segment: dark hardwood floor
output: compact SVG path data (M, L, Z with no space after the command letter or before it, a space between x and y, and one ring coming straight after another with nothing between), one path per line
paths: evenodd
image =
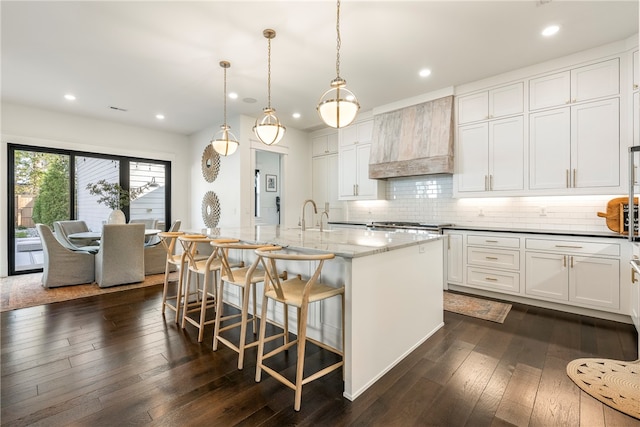
M1 425L90 426L158 425L163 426L351 426L640 426L640 422L603 405L577 388L565 374L566 363L577 357L602 357L623 360L637 360L637 336L633 326L515 304L503 325L445 312L445 326L355 401L343 399L341 374L337 372L304 386L301 412L293 411L293 392L265 374L260 384L254 381L256 349L248 350L244 371L236 370L237 354L223 346L216 352L211 351L212 331L208 327L204 343L198 345L195 327L183 330L160 314L161 287L157 286L2 313L1 320ZM308 367L330 362L330 354L312 347L307 356ZM296 359L294 351L276 361L284 369ZM384 336L380 336L380 345L385 346Z

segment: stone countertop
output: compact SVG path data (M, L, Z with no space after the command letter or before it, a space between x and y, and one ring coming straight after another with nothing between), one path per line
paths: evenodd
M509 228L484 226L462 225L451 225L453 226L443 227L444 230L460 230L484 232L518 233L527 234L541 234L563 236L592 237L600 237L609 238L628 239L628 236L613 232L584 231L578 230L543 229L521 228Z
M314 252L333 253L337 256L345 258L356 258L381 253L435 240L443 239L441 235L435 234L422 234L402 233L344 228L330 229L321 232L317 229L308 229L304 232L297 228L285 228L278 226L254 226L256 227L211 229L205 229L200 231L211 237L236 238L246 242L272 244L303 252Z

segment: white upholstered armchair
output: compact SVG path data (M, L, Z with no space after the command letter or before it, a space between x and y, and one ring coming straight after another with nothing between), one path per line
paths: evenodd
M141 223L135 224L104 224L103 229L100 248L95 257L95 281L101 287L106 287L124 284L140 282L144 281L144 254L145 226Z
M55 237L49 226L42 224L35 224L41 239L44 253L44 265L42 281L43 287L48 288L73 285L93 283L94 279L94 255L88 252L82 251L74 251L63 246Z

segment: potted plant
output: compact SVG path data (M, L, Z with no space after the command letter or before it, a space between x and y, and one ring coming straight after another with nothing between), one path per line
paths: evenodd
M87 184L86 188L90 194L99 197L97 202L106 206L112 210L107 222L110 223L125 223L126 219L124 214L120 209L125 206L129 206L130 202L140 195L142 189L125 190L117 183L112 183L103 179L96 182Z

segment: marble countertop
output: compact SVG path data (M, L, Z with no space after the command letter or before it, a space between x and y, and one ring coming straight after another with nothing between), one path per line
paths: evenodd
M461 225L456 224L448 227L443 227L443 229L477 231L511 233L545 234L550 235L568 236L589 237L600 237L624 239L628 239L628 236L613 232L605 232L573 230L549 229L517 228L509 228L485 226Z
M236 238L248 242L257 243L274 244L303 252L328 252L344 258L356 258L398 249L434 240L442 239L442 235L434 234L417 234L344 228L329 229L321 232L317 229L308 229L304 232L297 228L285 228L278 226L254 226L256 227L211 229L206 229L199 231L212 237Z

